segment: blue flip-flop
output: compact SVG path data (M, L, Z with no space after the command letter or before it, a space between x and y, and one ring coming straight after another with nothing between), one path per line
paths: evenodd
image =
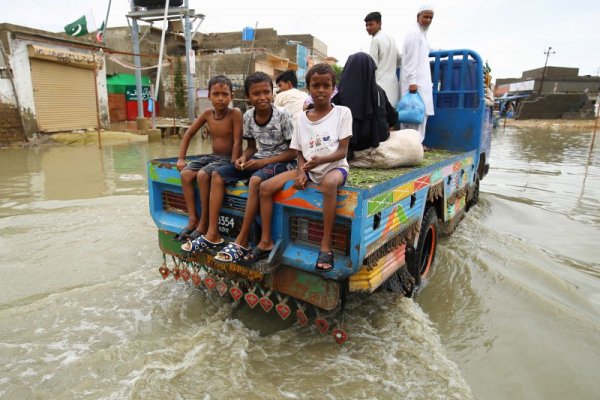
M219 251L215 257L216 260L223 262L229 262L239 263L244 261L244 257L250 252L250 249L242 246L233 242L228 243L221 251Z
M220 247L224 243L224 239L221 239L221 241L216 243L210 241L203 236L205 235L199 235L196 239L190 240L181 246L181 249L186 252L194 253L199 252L203 252L209 250L214 250Z

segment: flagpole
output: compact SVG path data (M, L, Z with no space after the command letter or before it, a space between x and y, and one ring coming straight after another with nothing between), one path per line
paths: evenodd
M101 43L104 45L105 41L105 34L104 34L107 27L108 19L112 0L109 0L108 8L107 11L102 31L102 39Z
M101 140L101 134L100 129L101 131L100 113L99 109L98 90L97 83L98 65L96 59L96 55L97 54L93 53L93 57L94 63L93 61L94 69L94 83L95 95L96 107L97 125L98 137L99 149L103 148L102 147Z
M189 0L185 0L185 14L184 25L185 23L184 32L185 39L186 61L187 99L188 107L188 120L192 123L195 118L195 84L194 84L191 71L195 69L195 65L193 66L190 64L196 60L191 56L192 48L192 37L189 13Z
M160 84L162 61L164 46L165 36L167 28L167 18L169 6L169 0L165 0L165 5L163 19L163 25L162 29L160 46L159 51L159 56L157 73L156 86L156 93L153 99L156 104L158 97L158 93L160 88L159 84Z
M132 39L133 43L134 63L136 67L134 71L136 84L137 102L137 108L138 114L136 120L137 122L144 118L143 105L143 98L141 78L141 71L140 69L141 65L139 39L139 30L137 20L136 18L132 18ZM130 0L131 11L135 11L134 0Z

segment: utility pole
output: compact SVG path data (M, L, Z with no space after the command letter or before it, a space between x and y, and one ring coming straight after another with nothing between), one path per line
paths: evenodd
M253 62L254 58L254 52L253 54L254 48L255 40L257 33L258 21L256 21L254 30L253 35L251 46L250 57L248 65L248 68L247 75L250 75Z
M132 38L133 42L134 64L137 67L134 71L135 76L137 99L137 109L138 113L137 118L138 120L144 118L143 106L143 101L141 77L141 64L139 40L139 30L138 26L137 19L133 18L132 21ZM136 7L133 0L130 0L130 8L132 12L136 10Z
M538 91L538 95L540 95L544 81L549 57L551 54L555 54L555 51L551 51L553 47L549 46L547 51L544 52L545 56L546 54L546 59L540 84Z
M184 34L185 38L186 60L186 74L187 88L188 118L190 122L193 122L195 118L195 84L192 76L192 72L196 68L190 64L196 60L191 56L192 48L192 37L189 8L189 0L185 0Z

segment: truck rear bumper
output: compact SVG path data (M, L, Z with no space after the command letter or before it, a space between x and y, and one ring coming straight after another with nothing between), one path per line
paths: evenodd
M273 291L277 297L290 296L303 302L311 304L325 310L332 310L336 308L339 302L342 290L340 282L325 279L321 276L284 265L269 266L266 262L260 265L249 266L233 263L227 263L216 260L212 254L205 253L187 254L181 250L181 242L174 240L175 233L166 230L158 229L158 236L159 245L163 253L170 255L174 258L177 264L183 263L186 268L191 268L195 270L205 269L210 271L213 275L223 277L239 285L241 289L250 291L258 285L263 291Z

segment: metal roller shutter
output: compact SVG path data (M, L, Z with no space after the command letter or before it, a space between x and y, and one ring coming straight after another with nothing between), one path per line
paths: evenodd
M45 132L74 130L79 129L95 128L97 124L96 109L94 70L75 67L64 64L39 60L30 58L36 114L39 130Z

